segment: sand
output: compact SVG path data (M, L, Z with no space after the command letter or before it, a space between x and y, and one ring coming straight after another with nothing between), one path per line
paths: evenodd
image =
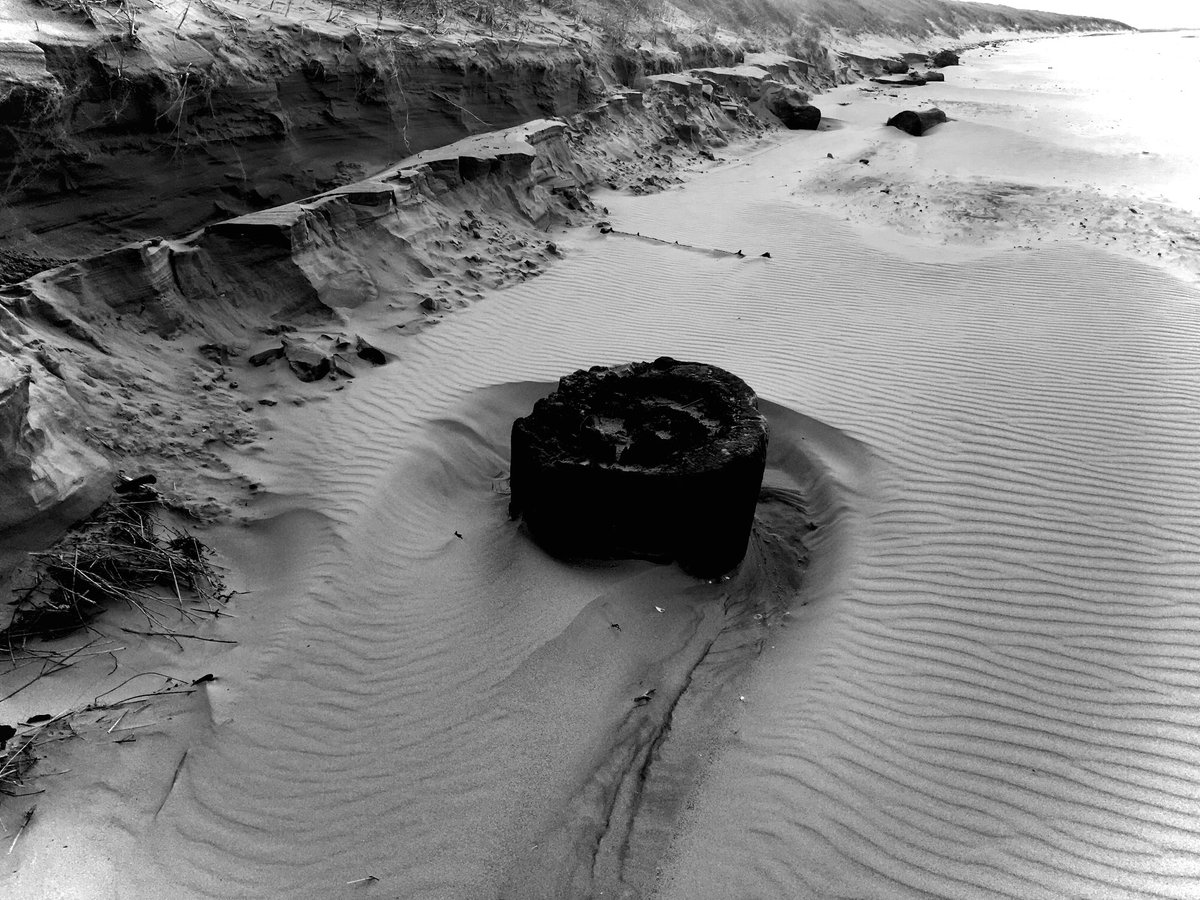
M788 136L660 195L599 194L617 232L580 229L553 234L564 256L538 277L495 292L396 345L396 361L347 386L257 411L258 441L227 453L229 467L262 486L247 522L211 534L244 594L210 633L239 644L161 653L160 670L218 674L181 703L180 726L157 720L138 737L136 761L78 753L6 866L12 896L333 897L865 897L1190 897L1200 882L1196 652L1200 441L1197 287L1176 273L1084 242L1051 224L1035 250L1022 233L952 234L953 216L929 216L902 241L865 214L860 172L912 186L932 185L941 155L966 146L984 170L1028 149L1015 132L950 121L920 143L880 126L876 102L849 94L839 129ZM574 567L548 558L504 514L507 428L560 375L579 367L667 355L728 367L758 390L773 429L765 502L747 561L731 580L709 584L638 561ZM975 201L947 187L948 205Z

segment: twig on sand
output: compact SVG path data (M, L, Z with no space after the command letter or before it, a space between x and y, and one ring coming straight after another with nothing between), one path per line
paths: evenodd
M123 647L86 653L81 652L96 643L98 639L94 639L70 652L48 651L23 646L18 648L24 656L18 658L11 645L7 647L10 664L9 672L41 660L42 670L30 680L3 697L0 697L0 703L8 700L39 680L69 668L74 664L73 659L101 655L124 649Z
M131 676L112 688L96 696L89 708L94 709L110 708L125 705L132 701L135 697L109 703L101 700L137 678L152 676L163 678L167 682L161 690L135 696L140 697L157 696L169 691L173 688L187 683L183 680L158 672L148 671L138 673Z
M187 758L189 750L185 748L175 768L171 781L163 798L155 812L153 817L155 820L165 806L177 782L178 778Z
M23 783L23 774L36 762L32 751L36 741L39 745L51 740L43 737L49 727L61 721L70 714L69 710L38 722L27 730L10 739L13 745L0 753L0 793L12 796L19 796L12 790Z
M132 629L121 627L121 631L131 634L147 636L167 636L173 638L184 638L215 643L236 644L238 641L207 637L172 631L145 631Z
M8 854L11 855L19 839L32 818L36 808L36 804L27 810L12 842L8 850Z
M347 882L346 885L351 886L372 883L380 880L379 878L373 875L367 875L365 877Z
M15 729L8 729L6 746L0 749L0 794L17 797L32 795L41 791L17 793L15 789L23 785L25 773L35 764L34 750L48 744L74 737L76 732L70 727L72 717L79 713L97 711L122 710L108 729L107 734L128 732L160 724L153 722L121 727L133 704L142 703L138 713L148 705L146 701L161 697L193 694L197 689L184 680L156 672L143 672L126 679L118 685L99 695L90 703L84 706L71 708L52 716L37 716L23 725L18 733L14 734ZM132 681L149 674L164 679L164 684L157 690L111 701L104 699ZM56 733L48 730L57 724L66 726L65 733ZM177 778L187 752L178 764L172 783ZM196 680L193 684L199 684L214 679L209 675ZM121 743L134 740L133 735L127 735L116 742Z

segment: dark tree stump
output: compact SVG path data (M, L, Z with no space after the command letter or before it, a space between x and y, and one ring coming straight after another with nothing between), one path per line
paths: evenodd
M936 125L947 121L947 115L938 108L929 108L931 109L918 111L906 110L899 113L889 119L885 125L896 127L912 136L922 136Z
M562 379L556 392L538 402L530 415L513 422L510 515L522 518L535 540L551 554L567 558L645 558L665 562L675 559L687 573L715 578L736 566L745 554L765 465L767 426L752 389L736 376L713 366L662 358L650 363L643 362L577 372Z

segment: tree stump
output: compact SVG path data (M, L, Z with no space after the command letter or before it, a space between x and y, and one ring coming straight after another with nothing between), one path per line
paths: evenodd
M556 391L536 404L531 414L513 422L510 515L521 518L536 541L551 554L568 559L637 557L664 562L675 560L690 574L710 578L727 573L744 558L765 465L768 430L753 390L735 375L710 365L664 359L583 370L562 378Z

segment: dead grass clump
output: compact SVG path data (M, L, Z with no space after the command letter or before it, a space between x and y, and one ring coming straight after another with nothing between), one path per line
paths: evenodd
M120 484L112 498L50 549L31 554L31 584L17 591L11 623L0 631L0 649L9 652L24 648L28 640L59 637L86 626L100 611L119 603L135 609L145 620L148 634L188 638L171 626L182 618L192 623L204 615L218 615L219 605L230 597L221 578L208 561L210 551L197 538L166 523L163 501L151 483L153 475Z
M55 715L45 714L35 715L16 725L0 724L0 809L7 805L4 797L19 801L43 793L44 789L33 787L30 770L34 768L49 744L74 738L80 733L76 728L82 715L85 726L101 727L106 718L112 719L106 733L123 735L115 739L114 743L127 743L136 740L129 732L157 724L151 723L121 727L127 714L140 712L160 698L191 695L202 685L216 679L210 673L190 682L158 672L143 672L129 677L83 706L67 709ZM37 808L33 805L27 807L16 828L11 828L0 822L6 836L15 833L8 850L10 855ZM111 696L134 682L152 678L162 683L151 690L116 699Z

